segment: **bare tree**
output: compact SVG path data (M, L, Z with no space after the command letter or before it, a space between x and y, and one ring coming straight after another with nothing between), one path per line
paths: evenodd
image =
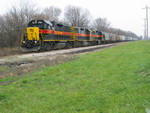
M0 15L0 48L2 48L2 50L5 46L6 45L6 41L7 39L6 38L8 37L5 37L4 22L5 22L3 17L4 16Z
M83 27L87 27L89 23L90 22L92 17L91 16L88 10L87 9L83 9L79 7L69 5L69 7L68 5L65 9L65 14L64 12L65 19L70 25L74 26Z
M20 7L18 7L20 19L22 23L23 22L24 25L28 25L26 24L33 19L35 19L35 18L39 13L40 12L38 6L37 8L36 4L33 3L28 0L24 1L24 0L20 2Z
M44 19L51 21L55 21L58 22L59 20L59 18L57 17L59 17L61 13L61 9L53 6L48 7L50 8L45 8L42 13L41 16L45 18ZM42 14L43 14L43 15L42 16Z
M23 28L25 28L28 22L34 18L37 13L37 11L35 7L34 8L34 3L33 5L27 2L21 2L19 7L12 6L5 15L4 15L0 18L1 20L0 24L1 24L3 32L1 32L0 38L5 38L5 41L8 43L2 44L6 47L18 46L19 45L19 41L21 37Z
M110 23L106 18L98 18L94 20L92 26L94 29L101 31L108 32L109 31Z

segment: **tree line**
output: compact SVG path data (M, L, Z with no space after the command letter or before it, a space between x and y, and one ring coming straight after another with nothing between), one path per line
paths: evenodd
M80 7L70 5L65 8L64 13L62 18L61 15L62 11L60 8L52 6L42 9L39 8L34 4L27 1L22 1L24 2L20 2L19 6L12 6L5 14L1 15L0 16L0 48L11 47L19 47L20 45L20 40L23 32L27 26L28 22L34 19L44 19L44 20L60 22L64 24L69 25L88 28L91 29L93 29L105 32L116 33L122 35L124 35L138 38L138 36L134 33L130 31L124 31L120 29L113 28L109 25L112 24L105 18L101 18L93 19L89 11Z

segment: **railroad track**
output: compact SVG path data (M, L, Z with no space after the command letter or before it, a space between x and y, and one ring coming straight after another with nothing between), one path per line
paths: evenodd
M23 53L16 56L20 58L32 57L36 57L47 56L52 55L67 54L75 54L89 52L99 50L105 48L111 47L122 43L111 43L113 44L108 44L100 45L92 46L80 47L76 48L66 49L54 50L42 52L37 52L27 53Z
M65 54L76 54L90 52L96 51L106 48L114 46L121 44L123 43L112 43L110 44L98 45L94 46L90 46L82 47L67 49L54 50L41 52L34 52L24 53L20 53L16 55L11 55L4 57L0 57L0 65L3 63L7 62L11 62L16 61L23 59L30 58L34 59L36 57L40 57L51 56Z

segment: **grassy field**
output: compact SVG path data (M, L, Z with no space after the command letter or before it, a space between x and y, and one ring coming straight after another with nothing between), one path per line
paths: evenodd
M111 48L106 49L98 52L90 53L83 55L79 56L79 59L61 64L53 67L47 67L38 71L39 72L29 73L22 78L17 81L12 83L5 86L0 86L0 112L3 113L77 113L75 112L82 113L146 113L146 110L150 109L150 41L141 41L137 42L131 42L126 44ZM11 77L0 79L0 82L13 81L19 77L17 75L15 78Z

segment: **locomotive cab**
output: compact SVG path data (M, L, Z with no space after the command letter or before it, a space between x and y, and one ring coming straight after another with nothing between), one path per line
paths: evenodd
M41 38L40 34L40 30L51 29L52 29L52 23L45 20L33 20L28 24L27 33L27 39L30 40L36 40L36 41L40 40L40 36Z
M42 41L41 41L43 37L44 36L40 33L42 29L43 30L49 29L49 30L53 29L53 26L51 22L44 20L33 20L31 21L30 21L27 27L26 31L27 32L23 34L22 45L22 46L21 50L24 51L26 50L23 49L28 49L27 51L35 51L40 50L41 47L40 46Z
M28 27L39 27L39 29L52 29L53 24L51 22L44 20L33 20L29 22Z

